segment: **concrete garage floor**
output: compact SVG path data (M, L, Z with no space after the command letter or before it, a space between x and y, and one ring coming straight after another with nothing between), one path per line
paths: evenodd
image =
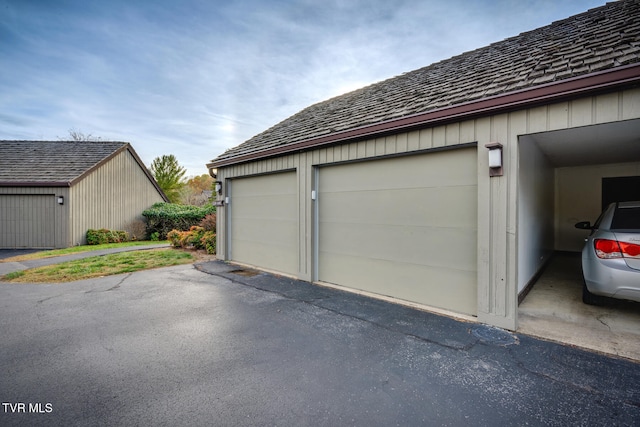
M602 307L590 306L582 302L581 258L579 253L556 253L543 273L519 307L519 325L518 332L553 341L569 344L640 362L640 303L612 300Z

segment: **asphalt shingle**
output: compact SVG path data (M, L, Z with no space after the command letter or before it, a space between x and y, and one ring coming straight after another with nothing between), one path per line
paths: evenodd
M26 183L37 184L70 183L129 144L124 142L50 141L0 141L0 185L6 185Z

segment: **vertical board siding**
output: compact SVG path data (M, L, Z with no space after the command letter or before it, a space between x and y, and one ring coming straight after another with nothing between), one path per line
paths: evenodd
M347 143L288 155L294 161L280 163L277 158L219 168L220 180L259 173L255 164L263 161L270 165L268 169L272 172L288 167L298 169L299 179L301 221L300 246L305 248L305 260L301 254L299 277L309 281L311 266L313 237L312 202L309 195L314 167L323 165L378 157L393 154L406 153L445 146L453 146L473 142L477 142L478 180L478 317L480 321L514 330L517 323L517 239L518 137L525 134L574 128L619 120L640 119L640 89L631 89L609 94L582 98L464 121L351 143ZM485 143L498 142L503 143L504 177L489 178ZM219 222L219 233L225 235L224 222ZM218 245L224 257L224 244ZM219 217L219 221L225 220L223 212Z
M620 115L622 120L626 120L636 118L640 115L640 88L636 89L630 90L621 94L621 103L620 107L622 110Z
M132 233L139 230L143 221L142 212L155 203L164 201L153 184L129 151L125 150L121 152L70 188L69 204L72 212L71 216L72 230L69 240L68 245L82 244L86 242L86 233L88 229L96 229L105 228L115 230L123 230Z
M64 248L68 229L68 187L0 187L0 248ZM63 196L65 201L63 205L57 204L57 196Z

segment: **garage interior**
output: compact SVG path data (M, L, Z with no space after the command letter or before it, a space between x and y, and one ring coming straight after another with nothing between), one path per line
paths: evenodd
M518 310L518 331L542 338L574 345L626 358L640 361L640 303L612 300L603 307L588 306L582 302L581 252L588 231L575 229L574 224L580 221L595 221L607 199L621 197L609 193L613 184L613 188L620 187L615 179L632 180L640 178L640 119L526 135L519 137L518 234L518 291L521 301ZM640 191L636 184L625 190L632 195Z

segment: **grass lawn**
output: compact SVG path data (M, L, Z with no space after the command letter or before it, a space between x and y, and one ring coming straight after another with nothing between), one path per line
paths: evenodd
M145 250L125 252L93 257L25 270L8 274L2 277L2 281L29 283L59 283L117 274L128 273L148 269L191 263L196 259L190 252L169 248L161 248L159 249Z
M168 241L130 241L132 242L115 243L96 245L87 245L75 246L63 249L45 250L0 260L0 262L17 262L29 260L46 258L72 254L90 251L123 247L142 246L157 244L166 244Z

